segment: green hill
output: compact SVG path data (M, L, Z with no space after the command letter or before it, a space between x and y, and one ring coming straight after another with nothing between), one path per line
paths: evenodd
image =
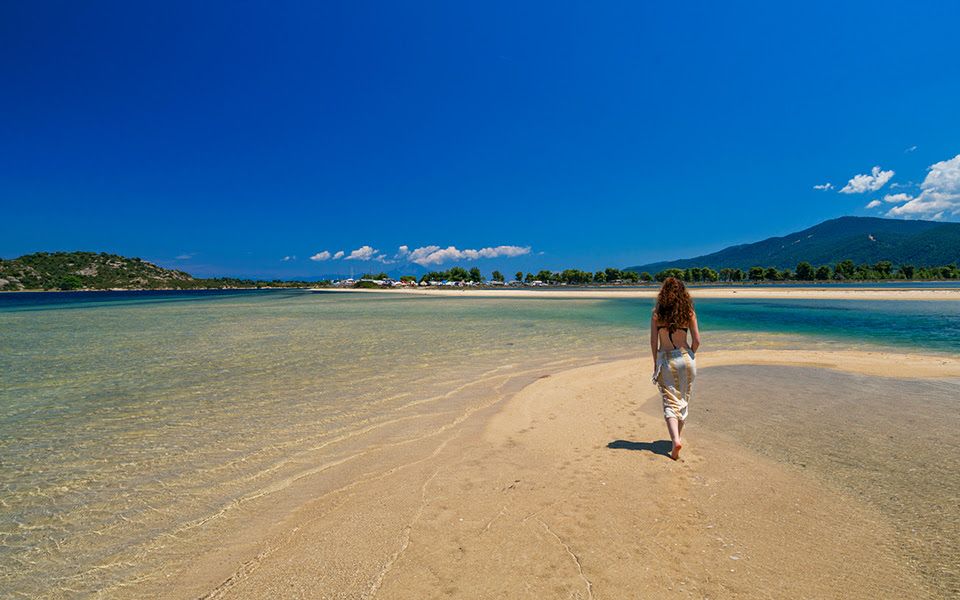
M627 267L629 271L655 273L670 268L709 267L716 270L727 268L746 270L753 266L774 267L779 269L794 268L801 260L816 265L833 265L842 260L851 260L856 264L889 261L896 265L946 265L960 261L960 223L945 223L932 221L887 219L868 217L842 217L823 222L810 228L781 237L773 237L755 243L732 246L714 253L691 258Z
M129 258L107 253L79 252L40 252L9 260L0 259L0 291L12 291L30 289L184 289L306 285L301 282L265 282L228 278L206 279L195 278L183 271L166 269L138 258Z

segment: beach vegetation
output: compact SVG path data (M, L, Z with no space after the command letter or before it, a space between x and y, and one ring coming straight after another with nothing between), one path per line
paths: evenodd
M856 268L854 263L852 260L846 259L838 262L834 268L835 275L840 274L845 279L850 279L854 278Z
M67 291L72 290L77 290L83 288L83 283L79 276L72 274L62 277L57 287L61 290Z
M605 269L606 281L610 283L620 280L622 278L621 274L621 270L616 268L609 267Z

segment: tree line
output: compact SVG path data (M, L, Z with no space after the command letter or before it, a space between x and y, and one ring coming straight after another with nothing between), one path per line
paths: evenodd
M675 277L686 282L703 283L722 282L726 283L794 281L836 281L931 280L960 279L960 269L954 264L939 266L916 266L904 264L895 267L891 261L856 264L851 260L844 260L832 265L815 266L805 261L798 263L795 269L755 266L748 269L726 268L716 270L709 267L671 268L653 274L609 267L593 272L576 269L567 269L560 271L541 270L537 273L517 271L512 280L528 284L538 281L550 285L633 284L664 281L668 277ZM431 271L421 276L419 282L444 281L482 283L487 280L476 266L468 270L462 267L457 266L445 271ZM491 280L505 284L507 278L499 271L493 271ZM364 275L369 279L387 279L386 273ZM400 279L406 281L416 281L415 276L407 275Z
M688 282L720 282L803 281L836 281L929 280L960 279L960 269L954 264L939 266L918 266L903 264L894 268L892 261L880 261L873 264L863 263L857 265L851 260L844 260L832 265L815 266L805 261L798 263L795 269L780 269L773 267L754 266L747 270L727 268L716 270L706 267L693 267L685 269L667 269L657 273L653 278L659 282L671 276Z

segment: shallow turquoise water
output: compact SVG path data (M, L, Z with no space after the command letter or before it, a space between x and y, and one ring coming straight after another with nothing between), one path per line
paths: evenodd
M861 344L898 348L922 348L944 352L960 352L960 303L948 301L895 301L819 300L701 299L696 302L699 325L706 332L748 332L797 335L820 341L831 341L850 346ZM636 326L645 325L649 317L639 306L652 307L652 300L610 300L600 309L604 314L597 317L610 322Z
M356 428L404 415L425 399L438 399L428 410L448 410L456 387L481 377L569 361L646 355L650 300L436 298L266 291L258 292L138 292L0 295L0 589L30 597L59 596L72 589L87 593L106 588L120 598L124 582L162 577L170 556L183 556L197 527L235 502L303 469L298 457ZM960 302L701 300L697 306L706 347L803 345L849 347L924 347L937 352L960 351Z

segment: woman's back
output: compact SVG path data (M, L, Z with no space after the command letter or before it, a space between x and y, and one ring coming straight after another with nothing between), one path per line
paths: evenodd
M664 350L670 350L682 348L689 348L688 341L688 327L678 327L674 324L667 324L661 323L654 315L655 324L658 331L659 345L659 349Z

